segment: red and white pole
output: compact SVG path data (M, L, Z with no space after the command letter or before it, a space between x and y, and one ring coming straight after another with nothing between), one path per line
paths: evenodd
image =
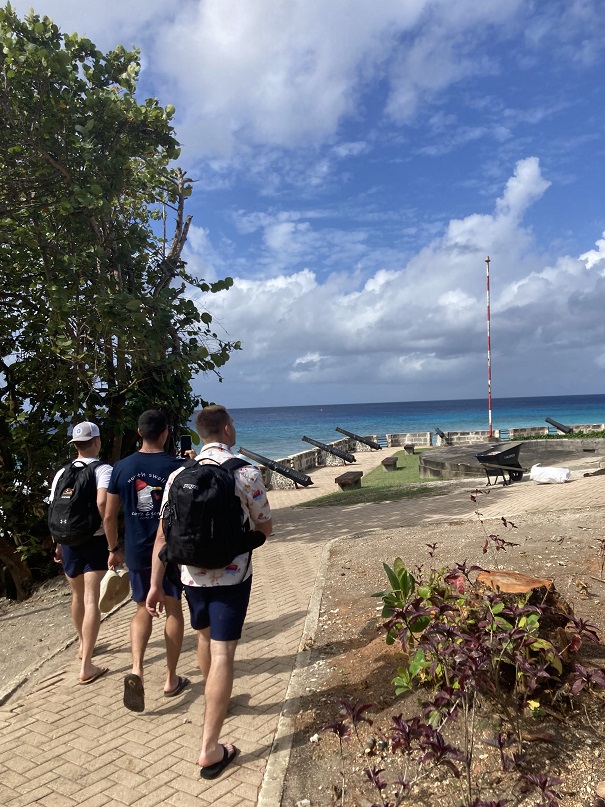
M488 379L488 412L489 434L490 440L493 436L492 413L492 400L491 377L491 325L490 302L490 259L488 255L485 260L486 268L487 311L487 357Z

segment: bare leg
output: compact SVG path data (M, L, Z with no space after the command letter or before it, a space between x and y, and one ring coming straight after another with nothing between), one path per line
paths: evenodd
M178 678L176 670L180 655L182 646L184 631L184 619L181 601L166 595L165 602L166 621L164 631L167 660L167 670L166 679L164 687L164 692L170 692L175 689L178 684Z
M132 658L132 673L140 677L143 682L143 662L146 649L152 630L152 616L147 612L144 601L136 603L136 611L130 626L130 634Z
M85 572L83 576L83 584L84 614L81 629L82 661L80 673L80 679L87 679L98 673L101 669L92 663L92 657L99 630L101 618L98 602L99 602L100 584L106 572L100 571Z
M71 590L72 597L71 600L71 617L78 636L79 644L79 650L78 657L82 659L82 626L84 618L84 575L79 575L75 578L67 577Z
M197 631L198 636L197 655L197 660L198 664L203 676L205 682L208 678L211 664L210 635L210 627Z
M227 711L232 690L234 673L234 658L238 640L228 641L222 641L210 640L210 647L211 663L205 686L205 710L201 752L199 758L199 765L203 767L211 765L223 759L223 750L219 743L219 738ZM225 744L229 752L234 747L230 744ZM200 646L198 638L198 652Z

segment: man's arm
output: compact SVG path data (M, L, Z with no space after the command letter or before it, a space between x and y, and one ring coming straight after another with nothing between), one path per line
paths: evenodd
M243 484L243 491L246 499L251 525L253 529L261 532L267 537L271 535L273 528L271 511L266 490L263 483L261 472L252 466L248 466L241 469L241 473Z
M112 467L106 464L102 464L95 469L95 477L97 489L97 495L96 499L97 507L102 523L104 520L107 495L107 490L110 482L112 471Z
M106 490L106 497L103 522L104 530L110 552L110 556L108 562L108 567L112 568L123 561L122 553L119 553L118 517L121 504L121 500L119 494L109 493Z
M260 522L258 523L254 522L254 529L263 533L266 537L270 536L273 530L272 520L271 518L267 521Z
M102 521L104 521L107 497L107 487L103 488L98 488L97 491L97 499L96 497L97 508L101 517Z
M159 553L165 545L166 541L162 526L162 522L160 521L154 544L152 555L152 564L150 588L146 601L146 610L153 616L159 616L163 609L164 605L164 593L162 584L165 568L165 564L159 557Z

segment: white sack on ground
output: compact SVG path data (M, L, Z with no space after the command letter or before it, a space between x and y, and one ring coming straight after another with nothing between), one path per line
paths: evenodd
M542 467L539 462L531 467L530 474L530 480L540 484L558 483L562 483L570 481L571 474L571 470L567 468L549 467Z

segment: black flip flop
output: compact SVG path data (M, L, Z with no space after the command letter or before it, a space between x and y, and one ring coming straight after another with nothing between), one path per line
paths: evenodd
M222 745L223 749L223 759L209 766L201 767L200 772L200 777L209 780L217 778L236 757L239 753L239 749L233 745L233 751L230 755L226 746Z
M181 693L190 683L189 679L185 677L178 676L178 680L177 684L174 689L168 691L164 691L164 697L170 698L175 697Z
M144 688L141 678L137 675L132 673L125 676L124 681L124 691L123 702L125 707L130 710L136 712L143 712L145 707Z

